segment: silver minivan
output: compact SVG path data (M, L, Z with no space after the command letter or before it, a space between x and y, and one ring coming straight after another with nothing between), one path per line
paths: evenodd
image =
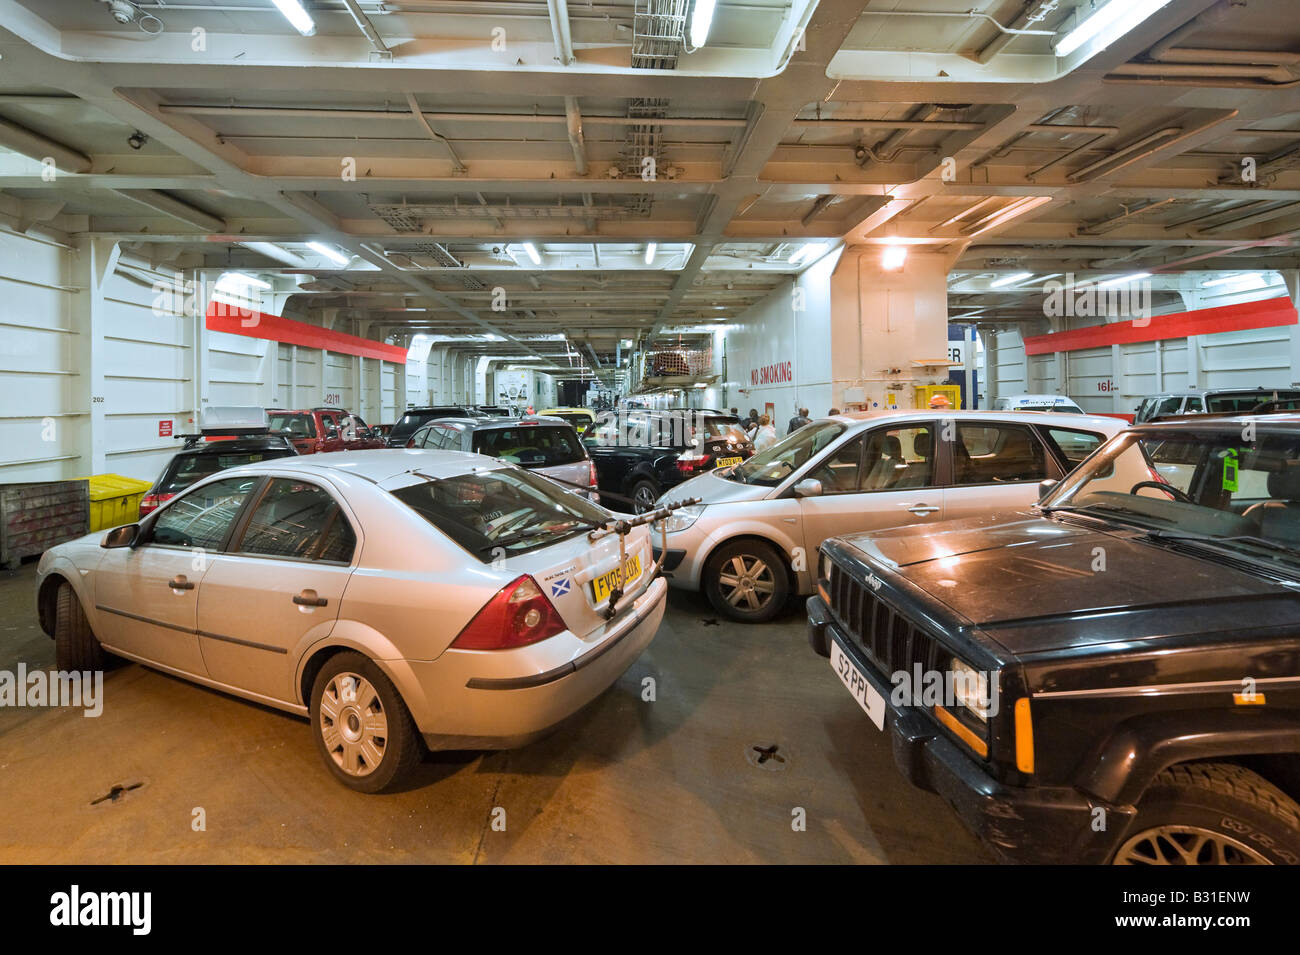
M411 436L405 447L472 452L500 459L546 476L594 503L599 503L596 469L574 428L569 422L557 417L535 415L525 417L447 418L429 422Z
M813 593L818 546L829 537L1025 509L1037 501L1042 481L1058 480L1125 425L1119 419L1066 413L920 410L847 414L814 421L741 464L697 477L672 489L663 499L701 499L667 517L667 552L663 566L671 586L704 591L717 611L732 620L761 623L775 616L790 595ZM917 560L943 556L929 548L924 530L920 528L912 547ZM656 525L656 550L662 540Z

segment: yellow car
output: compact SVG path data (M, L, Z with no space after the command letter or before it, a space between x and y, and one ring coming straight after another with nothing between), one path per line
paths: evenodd
M571 424L580 436L584 435L589 427L595 420L595 413L585 408L561 407L559 408L543 409L537 413L543 416L551 416L560 418Z

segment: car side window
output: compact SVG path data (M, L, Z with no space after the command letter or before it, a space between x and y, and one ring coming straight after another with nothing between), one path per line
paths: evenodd
M957 428L957 439L953 445L954 461L954 484L969 485L1044 480L1047 476L1045 449L1027 426L1004 424L989 425L959 424Z
M219 551L235 518L248 495L261 479L258 475L246 475L217 481L190 491L161 511L152 526L149 543L161 545L200 548L212 551Z
M1201 396L1189 396L1186 400L1184 407L1184 413L1199 413L1204 411L1203 402Z
M933 486L934 481L932 429L928 426L874 430L868 435L861 488L866 491L920 488Z
M1060 428L1047 428L1046 432L1053 445L1072 467L1077 465L1093 452L1105 439L1104 435L1092 432Z
M321 559L349 562L355 545L355 535L336 501L323 489L313 484L291 479L275 478L257 502L239 543L234 549L241 554L313 560Z
M864 440L860 437L848 441L826 458L808 477L817 480L821 483L824 495L851 493L860 491L861 475L861 459Z

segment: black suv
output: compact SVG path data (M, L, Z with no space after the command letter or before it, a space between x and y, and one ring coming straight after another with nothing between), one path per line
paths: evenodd
M711 470L736 465L753 455L753 446L741 428L737 417L706 409L669 409L657 410L636 409L602 413L582 436L595 467L603 504L611 509L641 513L649 509L663 492L685 480Z
M830 540L820 548L818 595L808 600L809 637L891 745L898 769L916 785L939 793L998 854L1017 861L1152 864L1300 863L1300 524L1300 416L1196 418L1133 428L1108 441L1029 511Z
M297 455L297 450L289 438L283 435L262 433L232 436L187 435L183 450L176 453L149 491L142 497L139 510L140 517L144 517L199 480L219 471L236 466L278 458Z
M430 421L445 418L474 418L480 415L466 406L432 406L408 409L390 431L386 439L387 448L401 448L406 446L407 442L420 427Z

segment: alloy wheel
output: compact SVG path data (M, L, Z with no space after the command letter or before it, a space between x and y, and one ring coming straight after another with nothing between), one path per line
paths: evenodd
M723 597L729 604L742 610L755 611L760 610L770 602L775 592L775 579L770 567L760 558L750 555L738 554L724 564L719 573L719 588Z
M1269 865L1269 860L1248 845L1226 834L1194 826L1178 825L1166 825L1143 831L1127 840L1117 853L1114 861L1115 865Z

